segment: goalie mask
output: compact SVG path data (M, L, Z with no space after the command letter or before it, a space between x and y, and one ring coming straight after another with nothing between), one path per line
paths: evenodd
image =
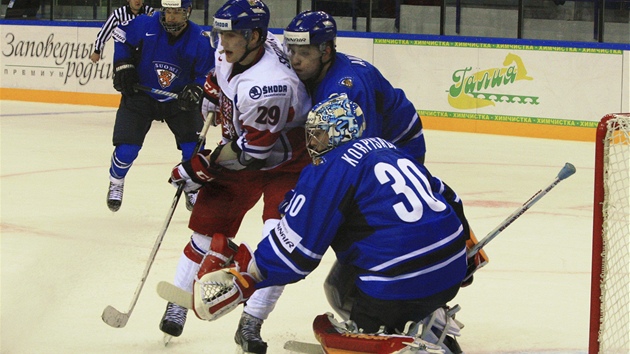
M165 30L170 33L177 33L185 27L192 10L192 0L162 0L161 3L162 7L160 15L160 22Z
M334 94L328 99L314 106L309 113L305 124L306 134L307 150L314 162L322 155L338 146L361 137L365 127L364 117L361 108L354 102L349 99L345 93L341 94Z

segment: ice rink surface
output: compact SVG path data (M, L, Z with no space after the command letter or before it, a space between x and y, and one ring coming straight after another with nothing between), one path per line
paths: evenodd
M176 191L167 181L172 167L182 158L165 123L155 122L137 159L126 179L123 205L117 213L110 212L105 203L112 146L111 141L115 108L0 101L1 162L1 301L0 354L45 353L235 353L233 337L241 312L240 308L215 322L200 321L191 311L183 334L164 347L158 325L166 304L155 293L157 281L173 279L177 261L191 234L187 226L189 214L181 200L141 295L126 328L109 328L99 317L107 304L126 312ZM426 167L453 187L463 199L469 221L480 239L538 191L548 185L567 161L576 166L577 173L560 184L486 247L491 262L477 273L473 285L462 289L451 305L458 304L462 307L456 318L465 324L459 342L466 353L586 353L588 340L594 143L537 139L425 130L428 150ZM330 311L321 286L335 255L329 250L318 268L304 281L288 286L261 333L269 345L269 354L287 353L282 347L287 340L315 342L311 327L314 316ZM261 238L261 209L259 204L249 212L235 240L255 245ZM209 148L218 140L220 129L212 127L208 135Z

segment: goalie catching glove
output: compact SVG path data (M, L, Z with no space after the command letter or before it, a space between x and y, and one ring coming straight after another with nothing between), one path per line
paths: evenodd
M183 183L185 192L193 192L201 188L202 184L209 182L221 174L220 167L214 164L210 163L206 157L210 154L211 150L202 150L190 159L175 166L172 171L168 182L172 184L176 187Z
M215 320L230 312L240 304L248 300L256 289L255 284L263 280L257 267L251 249L244 243L239 246L235 253L234 249L235 245L222 234L215 234L212 238L211 246L207 256L203 260L193 286L193 309L198 318L210 321ZM227 268L219 268L227 264L231 259L232 261Z

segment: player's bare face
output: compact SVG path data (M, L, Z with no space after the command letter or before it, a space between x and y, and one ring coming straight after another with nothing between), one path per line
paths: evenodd
M133 13L138 13L143 4L143 0L129 0L129 5Z
M322 54L318 47L309 45L289 45L289 54L292 66L298 77L303 81L319 78L314 77L320 73L321 73L320 67Z
M229 63L236 63L245 54L247 45L247 41L244 35L239 32L235 31L222 31L220 34L221 46L222 44L225 55L226 61Z

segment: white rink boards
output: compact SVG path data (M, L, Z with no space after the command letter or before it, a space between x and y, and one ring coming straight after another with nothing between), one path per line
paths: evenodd
M181 159L167 125L156 121L126 180L123 205L117 214L109 211L105 204L115 108L0 101L1 166L0 175L1 201L1 294L0 353L34 353L53 352L76 353L234 353L233 337L240 314L240 309L213 323L198 321L191 312L183 335L164 348L158 326L165 304L153 290L159 280L172 280L178 258L191 233L186 227L189 213L180 202L134 312L125 328L109 328L99 317L107 304L126 312L175 191L167 181L171 168ZM583 353L587 351L592 219L594 145L590 143L427 130L427 167L454 188L463 200L469 221L480 239L537 191L547 185L567 161L578 169L486 247L491 262L476 274L474 284L461 290L453 303L463 307L456 317L466 325L459 341L466 353ZM318 269L304 281L288 286L274 311L263 327L263 338L269 342L269 354L287 353L281 348L286 340L315 341L310 327L315 316L330 311L321 286L334 257L329 251ZM258 204L246 217L236 240L254 245L261 237L261 208ZM216 127L209 132L209 148L218 140L219 131Z

